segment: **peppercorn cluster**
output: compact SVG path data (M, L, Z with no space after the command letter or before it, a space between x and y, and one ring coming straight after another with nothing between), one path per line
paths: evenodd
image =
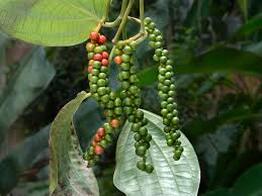
M179 128L179 121L177 109L177 105L174 99L175 93L174 75L173 66L173 62L168 59L168 50L164 49L163 45L163 37L161 32L156 28L156 24L153 22L151 18L147 17L144 21L146 32L147 30L149 41L149 45L154 49L155 53L153 57L154 61L159 62L158 72L159 70L158 79L158 90L159 96L161 100L161 114L163 118L163 124L165 125L164 130L166 137L166 141L168 146L172 146L174 149L174 154L173 156L174 160L179 160L183 151L183 148L179 139L181 135Z
M116 55L114 59L115 63L120 66L119 76L118 78L121 84L121 89L120 96L122 100L122 107L125 115L128 120L131 124L131 129L134 134L135 145L134 146L136 155L141 159L136 163L137 168L148 173L152 173L154 169L152 165L146 162L146 155L147 151L150 147L150 142L153 138L146 127L148 122L144 115L143 111L139 110L141 103L141 99L140 94L141 91L137 84L138 80L136 73L136 69L134 65L134 61L133 57L136 46L135 42L131 42L130 44L124 44L119 42L116 46L114 53Z
M108 77L109 69L109 57L108 48L106 45L107 38L103 35L96 32L92 32L89 37L89 41L86 46L89 61L87 71L88 69L88 76L90 89L92 96L100 105L104 110L107 118L107 122L101 127L97 131L91 142L91 144L87 150L84 155L84 159L88 161L88 166L93 166L97 162L104 151L112 142L114 130L120 126L120 119L122 111L119 111L118 103L116 95L109 86L109 75Z

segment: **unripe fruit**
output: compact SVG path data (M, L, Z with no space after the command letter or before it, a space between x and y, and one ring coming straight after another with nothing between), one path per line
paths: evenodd
M143 172L145 170L146 166L145 162L142 160L140 161L138 161L136 165L138 169L142 170Z
M140 145L140 147L139 145L136 149L136 154L139 156L143 157L144 156L146 152L146 148L145 147Z
M145 170L147 173L152 173L154 169L152 165L151 164L147 164Z

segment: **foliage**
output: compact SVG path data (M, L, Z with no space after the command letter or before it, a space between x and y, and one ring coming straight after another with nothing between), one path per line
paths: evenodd
M253 0L220 1L202 0L148 0L146 4L145 15L153 18L166 37L166 46L172 51L170 55L176 63L176 80L178 105L184 133L192 143L197 154L201 170L201 182L199 193L206 195L261 195L260 181L261 177L261 133L262 98L261 93L261 16L262 2ZM27 133L28 129L40 130L43 125L49 124L64 104L74 97L76 93L87 85L86 79L81 72L85 58L82 44L73 48L46 48L48 61L42 48L35 49L22 60L18 65L8 66L10 73L1 72L0 77L7 76L8 81L4 91L0 92L0 131L1 135L0 140L4 141L20 120L27 124L15 132L25 135L33 135ZM105 14L107 1L78 0L73 2L66 0L60 2L45 0L18 1L0 0L0 30L20 39L47 46L67 46L81 43L87 39L87 34L95 29ZM47 193L47 162L43 162L43 150L47 144L47 132L40 131L22 142L0 161L0 170L3 175L0 179L0 194L23 192L39 195ZM101 195L123 195L112 185L113 170L116 163L114 182L117 188L130 196L134 186L126 186L127 183L146 184L148 179L158 187L157 192L163 185L156 177L161 175L156 172L151 175L139 173L133 166L125 162L135 159L132 148L124 147L124 139L119 139L115 163L114 143L98 165L93 170L97 178ZM62 125L65 129L55 128L62 134L52 135L60 149L72 148L70 141L80 142L83 151L88 146L95 131L106 119L95 101L88 98L79 106L79 101L73 110L63 117L60 112L58 116L64 123L64 118L69 119L67 123ZM143 89L143 107L150 111L158 112L160 107L156 93L152 89L156 87L157 69L152 59L152 51L144 41L136 52L136 66L140 68L140 85ZM66 171L74 183L82 168L81 174L91 174L91 180L96 183L91 172L73 161L80 160L79 156L73 158L67 154L62 166L74 168L76 176ZM0 36L0 65L7 60L8 45L12 44L8 38ZM114 19L118 16L122 0L116 0L111 3L110 19ZM154 156L151 152L159 149L154 145L164 141L156 139L161 133L152 128L153 142L150 154L154 161ZM127 26L128 30L122 34L124 38L138 30L131 21ZM119 138L128 138L132 135L127 123ZM59 169L57 169L61 182L67 184L70 191L73 186L68 185L68 178L64 178ZM156 128L157 116L146 113L149 117L155 119L148 125ZM48 60L55 65L57 75L49 87L48 84L54 75L54 71ZM138 16L138 0L132 11L132 15ZM70 137L70 124L72 120L75 128L73 137ZM84 187L89 187L86 181L81 182L79 188L82 192ZM156 168L173 170L171 166L164 167L160 162ZM101 29L111 39L113 34L106 29ZM142 191L146 192L150 187L143 184ZM169 183L176 178L165 178ZM72 150L72 156L81 149ZM96 184L93 193L98 194ZM132 141L128 140L125 145L131 145ZM33 57L41 60L28 60ZM69 109L67 105L62 111ZM198 191L196 185L193 192ZM189 143L187 149L192 149ZM163 147L163 153L168 152ZM54 9L58 11L50 13ZM126 182L127 176L130 181Z

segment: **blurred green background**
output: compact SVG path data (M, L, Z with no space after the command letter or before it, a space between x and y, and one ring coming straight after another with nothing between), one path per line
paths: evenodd
M257 196L262 195L262 114L262 4L260 0L146 0L146 15L152 17L164 34L167 47L175 63L176 73L177 99L184 132L192 143L198 156L201 168L201 183L199 195L218 195L225 196L230 195ZM48 195L48 163L49 159L48 144L48 136L50 124L62 106L75 97L80 90L88 90L88 83L84 71L87 60L84 44L72 47L58 48L44 48L28 44L11 38L1 33L0 38L0 187L0 195ZM153 51L143 43L137 51L137 59L136 64L139 68L140 84L143 89L143 108L159 114L160 107L156 90L157 70L152 60ZM112 185L112 177L114 169L114 146L109 151L95 170L99 183L101 195L123 195ZM80 141L83 148L87 145L93 133L87 133L88 121L86 121L87 105L83 104L75 118ZM111 17L116 18L120 8L120 1L113 1ZM130 23L126 34L132 34L137 29ZM105 29L104 33L112 38L112 32ZM132 14L137 15L138 11L134 10ZM91 106L99 112L96 105ZM94 119L99 118L98 114ZM115 77L114 72L111 77Z

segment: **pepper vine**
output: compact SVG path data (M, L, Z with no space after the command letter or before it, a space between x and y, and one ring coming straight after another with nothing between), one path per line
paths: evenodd
M137 168L148 173L152 173L154 169L153 165L147 161L147 153L150 148L150 144L152 137L147 128L147 120L144 116L144 112L138 109L141 107L141 90L138 85L137 71L134 62L135 51L138 45L145 39L149 38L149 44L155 51L153 58L159 65L158 84L158 90L161 101L161 114L163 118L164 129L167 145L174 148L173 160L179 160L183 151L183 148L179 139L180 135L177 105L174 99L175 95L175 84L173 63L168 56L168 50L164 48L164 41L162 33L156 27L156 25L151 18L144 18L144 0L139 0L139 7L140 17L136 18L129 16L135 0L123 0L120 13L116 20L112 22L107 22L107 16L101 25L93 32L89 36L89 40L86 46L89 61L87 68L90 90L93 98L98 102L105 112L107 120L97 131L91 142L90 146L84 154L84 159L88 161L88 166L94 166L106 149L112 142L113 136L124 123L127 119L132 125L131 130L133 131L135 143L134 142L135 152L139 159L136 164ZM109 77L110 65L114 62L119 68L118 78L121 85L120 89L116 93L109 85ZM128 20L136 21L140 26L140 31L135 35L125 40L119 40ZM107 39L104 35L99 33L101 27L119 27L112 41L113 46L110 50ZM109 5L108 3L107 15L109 14Z

